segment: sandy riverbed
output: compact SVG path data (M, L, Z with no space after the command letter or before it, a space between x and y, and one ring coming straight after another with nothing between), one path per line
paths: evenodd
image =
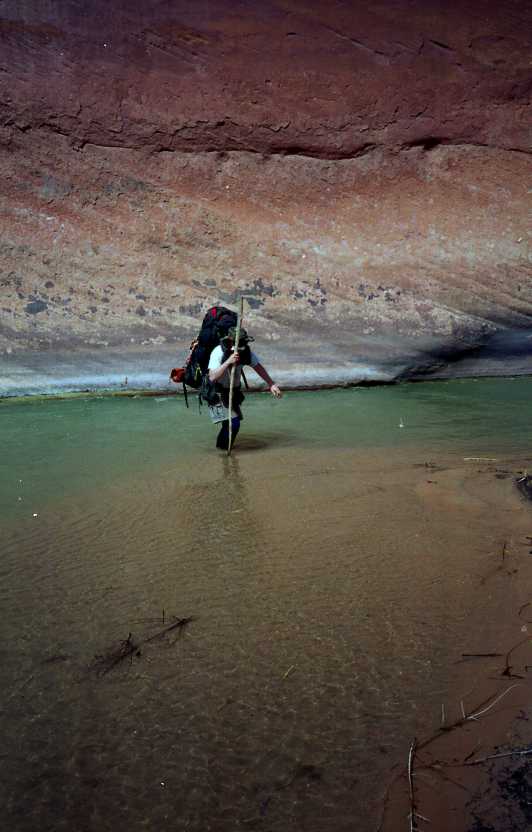
M4 620L4 803L10 828L19 832L39 829L218 830L250 829L330 832L408 829L408 781L403 775L414 736L421 743L440 729L443 704L447 726L485 701L518 684L478 722L444 734L416 754L414 769L416 806L436 830L523 830L523 806L514 792L508 821L499 822L504 778L489 765L421 772L426 763L450 763L529 743L527 662L532 664L529 640L532 508L517 491L513 480L532 460L521 455L494 454L493 459L464 459L465 454L413 446L400 449L294 448L274 435L253 435L248 428L231 460L207 450L190 464L169 449L167 465L147 468L93 488L90 482L40 503L38 517L14 517L4 525L2 600ZM117 649L128 636L143 643L169 623L174 615L194 618L181 634L156 639L102 676L93 657ZM464 659L463 653L501 653L497 657ZM504 654L522 640L507 662ZM487 825L475 826L475 812Z

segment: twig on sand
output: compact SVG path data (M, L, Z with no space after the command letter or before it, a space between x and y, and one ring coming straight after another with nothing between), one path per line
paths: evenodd
M410 826L410 832L414 832L418 829L417 822L418 819L430 823L430 820L424 816L418 813L415 801L414 774L414 764L417 742L415 737L410 746L408 760L408 778L409 786L410 808L409 818Z
M414 738L409 749L407 775L409 794L410 811L408 816L410 832L415 832L419 829L418 820L431 822L417 811L414 778L414 763L420 752L430 747L433 743L447 734L472 723L479 721L488 714L516 687L520 687L520 683L513 683L500 692L492 694L467 712L462 698L460 702L461 716L452 723L447 723L446 719L445 704L441 704L441 718L439 728L431 735L419 742ZM513 757L521 757L532 755L532 747L522 750L514 750L471 759L479 750L478 743L476 748L467 755L461 763L450 763L433 760L425 763L421 760L420 771L433 770L438 772L445 780L444 769L467 766L475 766L492 760ZM388 784L384 795L378 832L383 830L392 790L405 775L398 771ZM511 647L505 655L505 667L500 675L515 678L523 678L511 673L510 659L515 650L530 640L529 635ZM485 653L463 653L461 658L495 658L505 654L493 652ZM519 608L519 615L532 603L528 602ZM506 543L504 543L502 554L504 560L506 549ZM527 671L531 666L524 666ZM455 783L462 788L461 784Z
M414 775L414 763L417 752L425 749L442 736L451 732L483 717L511 691L520 685L517 683L510 686L497 695L489 697L478 704L470 713L466 712L463 701L460 701L462 716L453 723L448 725L444 724L445 711L442 704L442 723L439 729L429 737L421 742L414 739L410 746L408 759L407 776L409 787L410 813L409 814L410 832L418 832L417 819L430 823L430 819L426 818L417 811L415 800ZM379 824L376 832L382 832L392 789L404 776L404 772L398 772L389 783L385 791ZM444 777L442 769L477 764L477 760L470 763L452 764L439 762L423 764L422 769L435 770ZM522 757L526 753L532 753L532 749L520 753Z
M489 658L500 657L504 655L501 653L491 652L486 653L462 653L462 658Z
M396 783L403 778L404 772L399 770L388 784L384 793L382 804L381 813L378 825L376 828L376 832L382 832L386 815L391 792ZM397 768L397 764L395 764L392 769Z
M414 778L414 762L416 751L426 748L433 742L442 735L460 727L471 721L476 721L486 714L514 688L519 686L515 683L494 698L490 697L482 702L470 713L466 713L462 700L461 702L462 718L447 726L442 725L438 731L426 740L418 744L415 739L410 746L408 765L408 774L410 805L410 832L415 832L418 828L416 820L419 819L427 822L431 821L417 812L415 801ZM445 767L454 767L453 765L441 763L429 765L424 765L423 768L439 770ZM508 755L493 755L477 761L471 761L460 765L474 765L497 756L510 756ZM532 753L532 748L520 754Z
M471 790L463 784L449 776L447 773L440 768L436 768L436 766L433 766L437 771L439 777L448 782L452 785L470 795L472 794Z
M499 695L486 707L478 706L482 708L482 709L466 716L466 721L471 720L475 720L489 711L508 693L513 689L519 685L513 684ZM488 699L481 705L485 705L490 700Z
M414 738L409 749L408 766L408 776L410 800L410 832L414 832L416 828L416 814L415 797L413 777L413 767L416 745L416 739Z
M485 762L490 760L510 757L519 756L523 756L527 755L532 754L532 748L524 750L512 750L512 751L489 755L467 762L465 762L461 765L467 766L471 766L478 765Z
M481 744L477 742L477 744L464 759L463 762L465 763L466 761L471 759L479 750L481 746Z
M513 678L522 678L524 677L512 673L512 667L509 663L510 657L515 650L522 645L530 641L530 636L528 636L518 642L510 649L506 655L505 660L505 669L501 672L501 676L505 676Z
M425 740L417 744L416 748L417 752L426 748L443 735L462 727L466 724L472 721L476 721L482 716L489 712L497 703L513 689L519 685L515 683L495 697L491 696L477 705L470 714L465 711L462 699L460 702L462 717L458 719L453 723L441 727L433 734Z

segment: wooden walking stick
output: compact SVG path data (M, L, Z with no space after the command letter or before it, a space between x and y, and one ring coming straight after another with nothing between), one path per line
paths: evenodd
M232 408L233 400L234 382L236 371L236 366L234 363L231 368L230 380L229 397L229 442L227 451L227 455L231 455L232 437ZM240 296L235 339L233 347L233 352L238 351L241 326L243 314L243 296Z

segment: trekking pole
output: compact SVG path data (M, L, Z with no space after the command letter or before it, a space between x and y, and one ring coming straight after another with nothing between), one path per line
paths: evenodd
M229 397L229 441L227 453L228 457L231 453L232 437L232 406L233 400L234 382L236 370L236 366L234 363L231 368L230 380ZM233 352L238 351L241 326L243 314L243 296L240 296L236 330Z

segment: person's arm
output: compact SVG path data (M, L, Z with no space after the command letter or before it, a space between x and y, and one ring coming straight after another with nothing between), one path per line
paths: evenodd
M268 386L269 391L271 392L274 397L279 398L283 395L280 389L277 384L275 384L262 364L258 363L252 366L256 373L265 381Z
M225 362L222 363L218 368L209 370L209 380L212 382L216 382L224 375L225 371L233 365L239 363L239 356L237 352L232 352Z

